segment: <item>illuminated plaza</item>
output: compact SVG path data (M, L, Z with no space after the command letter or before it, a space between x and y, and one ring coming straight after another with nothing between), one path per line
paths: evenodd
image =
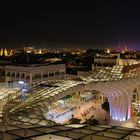
M134 107L139 101L139 92L134 93L134 91L137 87L139 89L140 64L138 62L137 64L125 65L116 65L112 67L108 67L94 68L94 71L86 72L81 73L79 76L76 76L72 79L67 76L65 80L48 80L39 82L35 82L31 85L27 84L22 81L11 83L5 83L1 84L1 122L8 126L6 129L11 125L17 126L21 127L22 126L29 128L33 126L51 126L56 124L59 125L68 125L70 119L75 118L80 119L81 124L85 123L86 119L93 117L99 121L99 124L105 124L125 126L134 128L138 128L137 123L137 119L132 121L131 119L135 117L133 115ZM109 114L103 110L101 106L106 98L107 98L110 106L110 110ZM107 133L103 132L105 135L109 135ZM127 123L130 119L131 123ZM133 126L130 125L133 123ZM104 120L107 119L107 121Z
M61 112L64 113L64 112L74 108L81 104L80 100L85 94L85 98L89 99L90 102L93 97L93 103L97 99L101 99L100 104L103 102L103 98L107 98L109 102L110 106L110 116L111 120L122 121L126 121L132 117L132 101L133 93L134 89L139 86L140 64L135 64L124 66L120 65L116 65L112 68L108 67L103 67L90 72L83 73L78 77L72 80L67 79L63 80L50 80L39 82L33 83L32 86L28 85L21 84L20 86L26 86L24 87L19 87L22 89L17 90L18 86L18 83L8 84L7 84L7 88L11 88L12 90L3 96L1 100L5 102L5 106L3 112L4 117L4 121L8 123L15 123L15 118L17 123L23 120L31 120L28 118L36 118L33 122L37 123L42 120L47 122L46 116L48 111L53 110L52 108L56 106L56 108L65 104L66 109L61 110L57 109ZM64 104L64 98L69 95L72 99L68 101L67 99ZM95 94L98 90L98 95L94 99ZM56 116L61 114L57 113ZM7 95L10 94L10 96ZM7 101L6 99L7 96Z

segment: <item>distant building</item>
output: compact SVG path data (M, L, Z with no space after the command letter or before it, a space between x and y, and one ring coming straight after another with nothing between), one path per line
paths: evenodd
M111 54L107 55L99 55L94 58L94 64L92 65L92 69L94 69L96 67L107 66L122 65L128 65L140 63L140 61L137 59L132 59L130 58L126 59L122 59L120 55L121 54Z
M14 82L22 80L22 81L32 84L33 82L44 81L42 80L53 79L64 79L65 77L66 71L65 64L48 65L38 64L34 65L8 65L4 67L5 75L5 82Z
M94 64L97 65L104 65L102 64L111 65L109 64L115 65L117 61L117 58L107 58L95 57L94 60Z
M0 49L0 56L7 56L5 57L9 56L13 56L13 50L11 49L12 50L7 50L6 48L4 49Z

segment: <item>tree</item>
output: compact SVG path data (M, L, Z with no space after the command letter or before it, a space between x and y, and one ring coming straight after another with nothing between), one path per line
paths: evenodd
M79 124L81 120L82 119L75 118L73 118L69 120L69 123L72 124Z
M92 116L91 118L87 119L86 119L85 123L88 124L92 125L97 124L99 124L98 120L97 120Z
M110 112L110 108L108 100L106 98L106 100L102 105L102 110L103 108L106 112Z

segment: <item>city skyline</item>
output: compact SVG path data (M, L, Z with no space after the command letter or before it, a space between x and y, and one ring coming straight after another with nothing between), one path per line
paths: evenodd
M80 5L73 5L73 3L65 6L60 6L56 4L36 3L24 3L21 5L16 5L12 4L11 6L3 5L4 6L1 10L1 21L0 26L1 30L0 37L0 47L13 48L23 47L27 46L45 47L80 47L98 49L102 48L115 47L120 45L118 44L126 44L128 47L133 48L138 50L140 45L139 34L140 29L139 24L140 21L139 16L139 2L136 1L130 2L121 1L113 2L109 0L105 2L99 1L94 1L93 5L82 3L81 1Z
M78 140L94 139L109 140L116 139L127 140L140 139L140 47L140 2L137 0L130 1L120 0L115 1L111 0L94 0L91 2L87 1L76 3L69 1L61 3L61 1L41 1L29 0L27 1L9 1L5 3L1 3L0 14L0 106L0 139L4 140L27 139L46 140L55 139L63 140L80 139Z

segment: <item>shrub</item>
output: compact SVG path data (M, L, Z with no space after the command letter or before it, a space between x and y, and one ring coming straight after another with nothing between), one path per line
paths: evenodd
M99 124L98 120L97 120L93 118L88 118L90 119L86 119L85 123L93 125L94 124Z
M75 118L73 118L69 120L69 123L72 124L79 124L81 120L82 119Z
M108 112L110 111L109 103L110 102L106 101L102 104L102 109L103 109Z

